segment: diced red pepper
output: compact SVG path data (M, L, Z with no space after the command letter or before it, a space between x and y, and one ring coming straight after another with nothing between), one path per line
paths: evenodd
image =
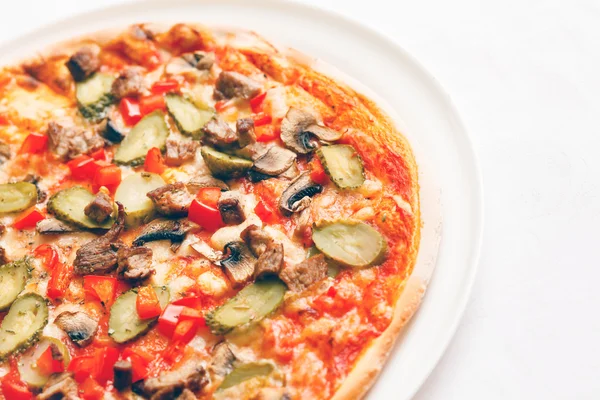
M171 339L175 342L183 343L187 343L194 337L196 333L198 328L198 324L196 320L192 319L188 319L184 320L180 320L176 326Z
M173 79L167 79L169 80L159 81L154 83L151 88L151 92L155 94L163 94L165 93L177 91L179 88L179 83L177 80Z
M19 154L31 154L40 153L46 150L48 140L48 136L42 134L36 133L30 133L25 139L19 151Z
M118 280L113 277L105 276L85 275L83 286L86 294L95 299L100 300L105 307L110 307L112 304L115 296Z
M275 211L271 208L263 201L259 200L256 205L254 209L255 214L260 218L263 222L268 223L274 222L276 219Z
M13 223L13 227L18 230L34 228L38 222L44 219L44 214L35 208L27 211L16 219Z
M136 308L138 315L140 319L144 319L153 318L160 315L162 310L160 305L159 300L153 287L151 286L145 286L139 288L136 299Z
M144 164L144 170L148 172L159 174L163 173L167 167L161 153L160 148L154 147L148 150Z
M84 400L100 400L104 398L104 388L97 382L91 377L87 377L79 386L79 392Z
M130 348L126 348L123 352L122 357L124 359L129 359L132 365L132 381L135 382L139 380L147 377L149 371L148 370L149 362L142 356Z
M81 155L70 161L67 164L71 172L72 177L79 180L92 180L98 170L102 166L99 161L89 156L85 155Z
M323 167L318 157L313 157L312 161L309 163L311 168L310 175L311 179L315 182L322 185L326 184L329 180L328 176Z
M272 116L261 112L257 114L254 114L252 117L254 121L254 126L257 127L264 125L270 124L272 121Z
M44 266L48 271L52 271L59 260L58 255L56 249L52 245L48 244L42 244L35 248L33 253L35 257L43 259Z
M33 394L29 390L26 384L21 380L16 368L15 368L3 377L0 383L0 386L5 399L16 400L28 400L33 399Z
M235 99L231 99L229 100L224 100L216 102L215 106L215 110L220 113L221 112L228 108L232 107L235 103Z
M121 171L120 167L110 164L112 165L104 166L97 170L93 180L94 191L97 191L100 187L104 186L108 188L113 193L121 182Z
M65 264L60 261L57 261L52 271L51 277L48 284L47 293L48 297L52 299L63 297L70 284L72 276L72 266L69 264Z
M130 98L124 98L120 101L119 108L120 112L126 125L130 126L134 125L139 122L142 116L139 103L136 99Z
M277 139L280 135L280 130L272 125L263 125L265 126L260 126L255 130L255 134L258 142L268 142Z
M180 315L184 308L184 306L169 304L164 310L158 320L158 328L161 333L168 337L171 337L175 328L178 324Z
M42 353L36 362L36 367L41 374L47 376L51 375L51 374L64 371L64 365L62 361L54 358L51 346L48 346L46 350Z
M208 206L196 199L191 203L188 213L188 219L191 221L196 223L201 226L206 230L211 231L215 231L224 225L221 216L220 212L217 208Z
M86 378L90 377L102 384L113 378L113 367L119 356L119 351L117 348L109 347L100 347L95 349L93 353L76 357L72 359L68 367L68 370L73 372L76 380L79 382L83 382Z
M267 92L262 92L262 93L250 99L250 106L253 113L258 113L262 111L262 104L267 94Z
M198 191L196 197L199 201L207 206L211 207L216 208L219 200L221 196L221 189L216 187L212 188L208 187L209 188L203 188Z
M202 298L198 296L190 296L188 297L184 297L175 301L172 302L173 305L179 305L191 308L196 309L200 308L202 306L203 302Z
M110 162L110 157L108 153L104 148L95 151L90 154L90 157L97 161Z
M162 110L166 109L166 106L164 96L161 94L155 94L157 95L152 95L140 98L139 105L141 115L144 116L156 110Z

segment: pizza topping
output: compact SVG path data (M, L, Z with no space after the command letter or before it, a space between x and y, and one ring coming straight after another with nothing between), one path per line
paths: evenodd
M110 196L106 192L108 191L101 189L96 195L92 201L85 207L84 212L85 215L96 223L101 224L108 220L114 212L114 205Z
M208 168L215 177L223 179L229 179L238 178L246 174L253 164L251 161L238 157L225 154L204 145L201 150L201 154Z
M141 319L137 313L136 304L138 289L132 289L119 296L111 307L109 321L109 335L116 343L123 343L134 339L148 331L156 321L158 317L145 319ZM165 287L153 287L160 303L161 309L165 308L169 300L169 290Z
M38 196L37 188L34 184L27 182L17 182L15 183L10 183L0 184L0 213L11 213L25 210L36 204Z
M245 381L258 376L266 376L271 374L276 369L271 362L263 361L249 363L243 364L236 367L227 375L217 390L224 390L237 385Z
M47 132L49 149L61 159L71 159L83 154L87 154L93 151L104 147L104 141L98 133L90 129L84 129L73 126L67 127L52 121L48 125Z
M192 179L187 183L187 187L190 192L194 195L196 195L200 189L207 188L211 188L215 187L220 189L222 191L228 191L229 187L226 183L209 175L196 177Z
M161 111L154 111L143 118L136 124L121 143L115 154L114 159L117 164L125 164L135 166L141 165L144 161L149 149L156 147L162 150L165 146L169 131L165 121L165 114Z
M132 369L132 365L131 361L127 360L120 360L115 363L113 367L114 374L113 385L118 391L123 391L127 389L131 386L133 373Z
M152 265L152 249L142 246L137 247L122 247L117 251L118 265L117 273L121 279L122 278L134 284L140 283L152 275L155 271Z
M280 272L284 263L284 248L282 243L275 243L273 240L266 248L264 252L258 258L255 270L255 277L258 278L269 275L278 275Z
M254 162L253 170L254 170L260 173L272 176L276 176L286 171L293 165L296 158L296 154L289 150L277 146L273 146L257 158Z
M306 154L315 150L318 146L314 141L314 137L326 142L330 142L338 140L342 137L342 133L320 125L318 125L316 117L312 114L294 107L290 107L281 123L281 139L287 147L299 154Z
M73 378L73 372L64 372L62 373L52 375L45 385L41 393L36 398L40 400L52 400L56 399L71 400L80 400L77 383Z
M129 97L137 97L142 93L144 81L143 76L143 68L136 66L131 67L126 67L117 77L113 82L111 88L111 93L118 99Z
M236 360L236 356L234 355L226 341L218 343L213 349L212 354L212 360L210 364L209 369L215 376L223 377L230 373L233 369L233 365Z
M53 374L63 372L70 362L70 356L67 347L59 340L52 337L42 337L36 346L24 353L18 365L18 370L22 380L31 387L36 388L42 388Z
M91 229L101 228L106 229L110 228L113 224L115 218L111 217L101 223L99 223L89 217L85 212L86 207L96 199L93 194L83 187L79 186L74 186L60 191L51 196L47 204L47 210L57 218L65 222L82 228ZM111 213L114 213L114 205Z
M158 219L153 221L144 227L140 235L132 242L136 246L140 246L148 242L164 240L168 240L174 243L181 243L184 239L188 231L190 231L194 226L194 224L189 222L185 223L175 220Z
M98 127L98 131L103 138L109 142L115 144L121 142L125 136L118 127L116 123L110 119L105 119Z
M179 398L182 392L186 389L192 392L198 392L209 383L206 371L196 360L190 360L174 371L169 372L155 378L149 378L134 386L134 392L152 399L172 399Z
M115 195L115 200L123 204L126 213L125 222L128 227L135 227L151 220L155 213L154 203L145 195L149 192L165 185L165 181L157 174L145 172L128 175L121 183L117 189Z
M224 99L222 98L230 99L236 97L247 99L251 99L260 93L262 89L262 85L254 80L237 72L229 71L222 71L218 77L215 86L214 97L217 99Z
M64 311L55 318L54 323L67 334L72 341L79 347L85 347L91 343L98 328L98 323L87 314L81 311L72 312L70 311Z
M199 139L201 137L203 128L210 122L214 115L213 111L206 109L200 109L190 101L177 94L167 94L165 98L167 108L170 114L175 121L180 132L185 135L190 136L195 139Z
M186 53L181 56L182 60L183 59L190 65L195 68L199 70L209 70L215 62L215 58L214 53L201 51L197 51L195 52Z
M89 45L81 48L72 55L67 62L66 65L73 78L76 82L80 82L91 76L93 74L99 69L100 65L99 55L100 53L100 48L96 45Z
M225 258L219 262L220 265L224 270L229 279L232 283L234 287L238 287L248 282L253 276L257 260L250 251L246 244L240 241L227 243L224 248L224 254Z
M254 120L251 118L241 118L236 121L236 132L238 136L238 143L240 148L243 148L247 146L256 142L256 137L254 129Z
M361 157L351 145L332 145L330 146L324 146L317 150L317 154L322 165L326 173L339 188L346 189L352 189L360 187L363 183L365 179L363 165Z
M153 202L158 212L167 216L182 216L186 215L193 199L183 182L178 182L166 185L153 190L147 193L146 194Z
M198 144L196 141L186 140L179 140L171 138L166 141L166 148L165 161L167 165L172 166L179 166L185 162L193 159L195 155Z
M380 233L368 224L362 222L347 220L332 222L325 222L314 226L312 232L312 238L317 248L328 257L344 265L351 267L365 267L379 264L384 260L387 246L386 241Z
M9 263L10 261L7 256L6 254L6 250L4 247L0 246L0 266Z
M114 77L110 75L101 73L97 73L87 79L76 84L76 96L80 112L87 119L94 121L100 121L106 116L109 106L113 104L114 100L111 90L114 81Z
M217 116L216 116L207 122L203 129L204 135L202 139L203 143L209 145L225 150L238 147L239 141L237 133L231 129L229 125L224 120Z
M10 146L6 143L4 141L0 140L0 165L3 164L11 158L11 151Z
M218 201L217 206L221 215L222 221L227 225L238 225L244 222L246 218L244 211L240 203L240 200L238 195L232 192L224 192L220 197Z
M11 306L8 312L4 317L0 325L0 360L4 359L15 351L24 350L34 344L37 340L39 335L48 322L48 306L46 300L37 294L33 293L27 293L17 298Z
M6 310L16 299L23 290L30 276L30 272L31 266L28 258L25 258L0 266L0 311Z
M240 235L242 239L249 247L254 256L259 257L265 252L267 248L273 241L273 239L267 232L255 225L250 225L242 231Z
M289 289L295 292L301 292L327 277L327 264L323 254L319 254L311 257L295 265L286 265L281 271L279 275L281 279L285 282Z
M302 211L310 205L310 199L315 195L322 192L323 188L322 186L312 181L309 172L304 172L294 179L284 191L279 201L279 209L284 215L288 216L296 212Z
M48 234L48 235L69 233L76 232L78 229L57 219L51 218L46 218L36 223L36 228L37 232L44 235Z
M219 335L225 334L238 327L251 323L256 323L276 310L282 302L285 294L286 288L285 284L276 278L270 278L257 281L245 287L232 298L219 307L206 314L206 322L212 333Z
M118 239L124 228L124 221L125 213L122 204L117 201L118 211L118 216L115 222L108 232L102 236L84 244L77 250L75 259L73 265L76 273L80 275L95 273L106 273L112 271L117 265L117 249L123 245Z

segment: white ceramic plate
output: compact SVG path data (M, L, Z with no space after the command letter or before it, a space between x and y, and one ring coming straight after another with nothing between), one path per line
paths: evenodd
M29 56L51 44L87 33L110 28L118 28L134 22L199 22L204 24L254 30L279 46L289 46L315 58L315 65L322 70L334 72L350 85L375 100L392 116L413 147L419 167L423 224L421 247L416 267L411 280L430 282L421 307L400 338L381 376L369 394L370 399L407 399L413 396L438 361L454 333L466 303L475 274L482 231L482 190L478 167L470 141L449 98L433 78L405 51L382 36L356 23L330 13L298 4L271 0L152 0L116 6L74 17L39 30L0 46L0 65Z

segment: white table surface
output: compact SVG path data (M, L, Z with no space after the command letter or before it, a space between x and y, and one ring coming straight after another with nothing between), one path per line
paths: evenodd
M416 399L600 399L600 234L600 16L599 0L399 0L340 1L328 0L307 0L313 4L334 10L389 35L415 56L437 77L453 98L471 134L480 159L485 188L486 227L480 267L472 296L457 332L446 353ZM122 0L5 0L0 15L0 40L6 40L55 19L114 3Z

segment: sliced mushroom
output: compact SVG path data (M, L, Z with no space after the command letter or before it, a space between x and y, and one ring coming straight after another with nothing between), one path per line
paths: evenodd
M253 276L257 260L246 245L246 244L240 241L227 243L224 248L226 258L220 261L219 264L224 270L234 287L238 287L248 282Z
M56 219L52 218L47 218L40 221L36 224L36 229L38 233L43 234L59 234L70 233L78 231L78 229L74 227Z
M263 276L272 275L278 275L283 265L284 259L284 249L282 243L275 243L274 241L269 244L264 252L258 258L255 270L255 276L257 279Z
M217 262L222 259L222 252L215 250L204 241L200 241L190 245L194 250L207 259L212 262Z
M80 311L73 312L69 311L64 311L56 317L54 323L67 334L72 341L80 347L84 347L91 343L98 327L98 323L84 312Z
M269 244L273 242L273 238L267 233L256 225L250 225L241 232L240 237L248 246L250 250L255 257L260 257L265 251L269 245Z
M113 367L114 375L113 386L119 391L123 391L127 389L131 386L132 382L132 363L128 360L120 360L115 363Z
M296 158L296 154L289 150L277 146L273 146L255 160L254 163L253 170L254 170L260 173L272 176L276 176L288 170L293 165Z
M54 400L58 399L69 400L77 400L81 399L79 396L77 382L74 380L72 372L62 372L64 373L52 374L44 386L41 393L39 393L36 399L41 400Z
M301 292L317 282L318 282L327 277L327 263L323 254L318 254L307 259L295 265L286 265L279 274L279 276L286 284L291 291L296 292Z
M238 195L232 192L224 192L219 199L217 206L220 212L223 222L228 225L238 225L245 221L246 217L243 209L240 203L240 200Z
M279 208L284 215L289 215L302 210L308 207L310 203L310 198L317 194L322 192L322 186L311 180L309 172L304 172L292 181L288 187L284 191L279 202Z
M10 145L9 145L3 141L0 141L0 165L4 163L9 160L10 160L11 156L11 152Z
M199 360L190 359L179 368L175 370L153 378L149 378L134 385L133 391L136 393L152 399L176 399L186 388L196 393L209 383L208 382L206 371L200 364Z
M188 182L186 186L188 190L192 195L196 195L199 189L210 187L217 187L221 189L221 191L229 191L229 186L224 182L209 175L205 176L195 177Z
M207 52L201 51L195 51L197 52L185 53L180 57L185 60L189 65L199 70L209 70L215 62L215 57L214 53Z
M183 241L187 233L195 227L194 223L188 222L185 223L177 220L173 220L157 219L146 225L138 237L133 242L133 246L141 246L145 243L154 241L165 240L169 240L173 243L179 243Z
M323 141L329 142L341 139L342 133L317 124L317 118L312 114L291 106L281 124L281 139L287 147L300 154L306 154L311 152L318 147L314 141L313 135Z
M220 342L213 348L212 355L212 360L210 364L209 369L213 374L220 377L224 377L232 371L234 362L236 361L236 357L231 350L229 346L226 342Z

